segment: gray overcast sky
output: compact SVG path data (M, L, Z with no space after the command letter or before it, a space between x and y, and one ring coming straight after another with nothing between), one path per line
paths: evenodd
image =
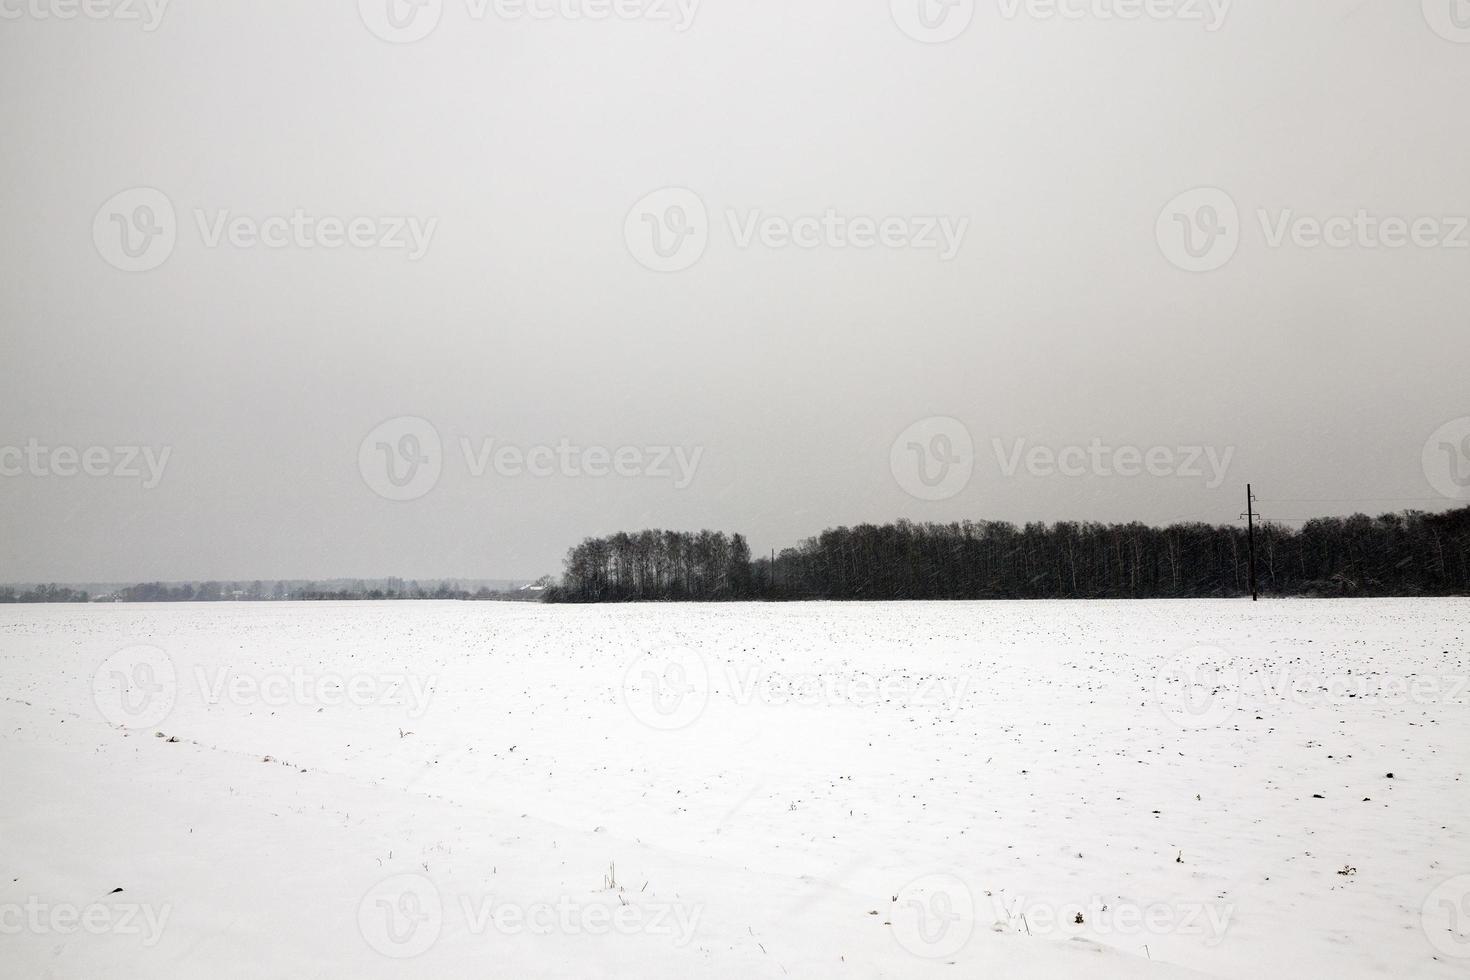
M1241 0L1216 16L1202 0L1150 0L1156 16L1119 21L1113 0L1068 0L1075 17L1047 17L1045 3L1000 0L895 12L887 0L704 0L686 26L673 0L619 0L626 15L591 21L572 6L538 19L459 0L416 10L401 0L168 5L152 31L142 1L63 21L68 0L0 0L0 447L0 581L400 576L528 576L557 571L566 548L586 535L647 526L744 530L758 553L837 524L898 519L1234 521L1250 479L1262 497L1395 498L1381 502L1266 505L1278 516L1440 507L1426 440L1470 414L1470 247L1454 216L1470 215L1470 29L1453 20L1454 0ZM1015 446L1234 449L1223 482L1204 474L1116 476L1117 456L1052 473L1043 459L1007 474ZM593 458L533 454L538 477L503 459L476 475L460 440L518 447L679 447L698 463L688 487L646 455L622 476L587 477ZM916 423L940 486L916 485L894 440ZM22 458L25 447L105 447L89 477L64 457ZM170 450L157 487L126 465L125 446ZM1298 219L1355 218L1335 226L1342 248L1318 243ZM1437 219L1405 246L1382 219ZM948 260L935 217L964 232ZM418 257L395 217L430 235ZM852 246L886 218L891 241ZM951 422L958 419L975 446L967 465ZM681 245L664 272L650 244ZM331 245L357 217L359 244ZM777 247L785 227L813 247Z

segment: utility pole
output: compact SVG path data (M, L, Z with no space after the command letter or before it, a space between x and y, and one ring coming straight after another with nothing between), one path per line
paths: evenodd
M1247 484L1247 511L1245 515L1248 523L1249 584L1252 601L1258 601L1254 537L1254 517L1253 508L1254 496L1251 485Z

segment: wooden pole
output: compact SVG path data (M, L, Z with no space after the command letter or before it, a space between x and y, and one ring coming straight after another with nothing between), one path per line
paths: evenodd
M1253 493L1250 483L1247 487L1248 506L1247 510L1248 530L1249 579L1252 602L1258 601L1254 536Z

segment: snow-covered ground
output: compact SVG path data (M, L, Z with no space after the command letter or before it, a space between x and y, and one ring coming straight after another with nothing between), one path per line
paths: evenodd
M716 605L570 608L487 603L0 606L0 975L74 977L1040 977L1299 976L1467 977L1470 964L1470 600Z

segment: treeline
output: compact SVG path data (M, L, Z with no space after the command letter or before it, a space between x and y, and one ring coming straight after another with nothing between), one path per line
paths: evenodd
M831 529L771 558L751 560L744 538L706 531L695 533L651 531L587 540L570 551L562 584L546 594L549 601L576 602L659 600L803 600L1170 598L1239 596L1249 593L1247 529L1194 523L1159 528L1140 524L977 522L920 524L905 522ZM1470 595L1470 507L1436 515L1420 512L1311 520L1298 529L1272 523L1256 528L1257 583L1263 594L1302 596Z
M103 599L126 602L295 601L408 600L527 600L540 597L541 587L524 590L493 590L484 586L472 591L451 582L421 585L416 581L405 583L400 580L388 580L387 584L294 582L280 582L270 585L258 581L249 584L208 582L194 584L168 585L161 583L145 583L120 589Z
M741 533L728 536L718 531L682 532L647 530L635 534L619 533L607 538L589 538L571 550L566 560L566 572L562 584L547 590L546 601L579 602L673 600L737 600L765 597L754 582L750 548Z
M48 584L18 591L15 587L0 587L0 603L50 603L89 602L89 593L53 584Z
M302 589L294 598L306 601L402 600L450 600L459 601L482 600L510 600L526 598L515 592L494 591L484 586L473 592L446 584L441 584L431 590L419 587L400 590L376 588L361 590L339 589Z
M397 579L349 582L282 581L165 583L155 582L118 587L93 596L87 592L54 585L41 585L19 591L14 587L0 587L0 602L217 602L240 601L434 600L536 601L552 580L547 577L522 589L492 589L483 585L471 591L452 581L425 584Z

